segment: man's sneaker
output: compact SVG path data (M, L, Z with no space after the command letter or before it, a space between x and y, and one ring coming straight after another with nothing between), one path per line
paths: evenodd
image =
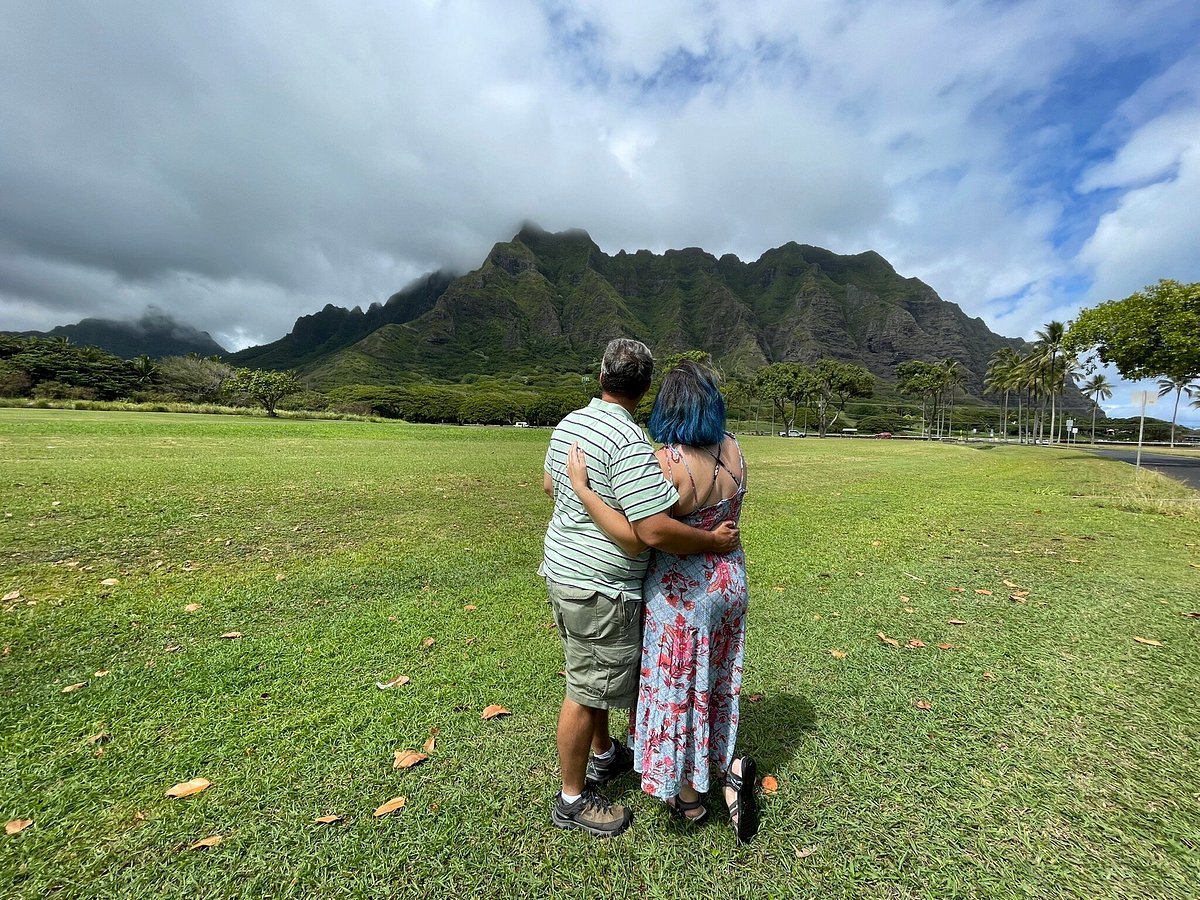
M604 786L619 777L633 770L633 752L619 740L613 739L612 743L614 750L613 756L605 760L599 760L594 756L590 756L586 770L586 779L598 786Z
M561 792L557 795L552 811L552 822L557 827L565 829L579 829L598 837L609 837L618 835L629 827L633 819L632 811L621 805L612 803L596 790L589 786L584 791L580 798L573 803L564 803Z

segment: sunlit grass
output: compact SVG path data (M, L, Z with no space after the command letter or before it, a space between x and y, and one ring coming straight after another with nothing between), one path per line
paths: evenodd
M548 505L539 484L547 431L62 411L0 410L0 595L19 590L0 616L0 817L36 820L23 834L0 838L0 881L14 896L411 896L1192 897L1200 876L1200 800L1194 773L1200 742L1198 620L1181 616L1200 607L1200 521L1173 511L1189 493L1159 478L1131 482L1129 467L1072 451L875 441L744 439L752 486L743 521L752 587L746 681L742 743L782 785L766 806L760 839L741 850L720 823L687 833L628 780L614 792L636 810L634 829L609 843L552 829L547 817L557 778L552 732L562 689L560 651L536 571ZM393 750L418 747L440 728L430 761L406 773L391 769ZM214 785L191 800L167 800L166 788L197 775ZM407 797L405 809L377 821L371 811L396 794ZM892 649L876 636L923 640L924 649ZM215 832L226 841L208 852L185 847ZM498 702L514 715L484 723L479 713ZM374 684L400 673L411 683L382 692ZM343 825L313 825L326 812L346 815ZM1006 580L1031 593L1016 603Z

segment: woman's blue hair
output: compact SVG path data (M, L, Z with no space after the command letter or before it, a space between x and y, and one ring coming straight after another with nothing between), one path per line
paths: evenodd
M654 440L664 444L680 444L694 446L708 446L720 443L725 433L726 413L724 400L719 391L717 376L712 370L693 361L684 361L667 373L656 396L648 424L649 432Z

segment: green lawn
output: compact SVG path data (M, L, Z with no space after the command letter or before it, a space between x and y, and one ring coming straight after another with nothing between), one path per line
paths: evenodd
M1073 451L876 441L744 439L752 485L742 524L752 583L746 678L741 743L781 785L765 802L760 838L738 850L723 815L693 833L676 824L628 778L613 793L636 810L634 828L607 843L551 828L547 814L557 784L552 732L561 695L561 653L536 570L548 504L539 486L546 431L124 413L0 409L0 594L21 593L0 605L0 821L30 817L36 824L0 841L0 890L5 896L788 897L1195 897L1200 878L1200 621L1180 614L1200 610L1200 520L1193 494L1152 474L1134 485L1132 467ZM392 770L393 751L418 748L440 728L429 761L409 771ZM190 799L166 799L166 788L197 776L213 785ZM371 811L399 794L407 806L380 820ZM923 649L893 649L878 634L925 642ZM513 715L482 722L480 711L497 702ZM210 851L186 848L212 833L225 841ZM374 684L402 673L412 681L383 692ZM345 815L340 824L314 824L321 814ZM1018 603L1005 580L1030 593Z

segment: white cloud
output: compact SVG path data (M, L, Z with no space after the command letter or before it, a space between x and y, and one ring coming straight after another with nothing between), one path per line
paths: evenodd
M1027 123L1082 59L1145 55L1200 20L1185 2L1022 3L738 2L413 3L208 5L80 4L72 9L30 1L11 5L0 48L0 327L41 327L112 309L133 315L152 302L227 340L272 339L328 301L350 306L382 299L424 270L475 265L526 218L550 228L583 227L607 250L693 246L750 258L791 239L845 252L875 249L999 331L1021 334L1072 311L1061 279L1097 276L1097 290L1133 289L1196 258L1181 236L1198 233L1187 199L1197 191L1189 79L1200 63L1194 46L1173 68L1140 86L1134 81L1089 152L1111 151L1074 184L1040 185L1038 165L1048 151L1074 152L1071 121ZM1055 234L1068 222L1091 233L1092 221L1075 222L1074 188L1115 192L1077 259L1061 250Z

